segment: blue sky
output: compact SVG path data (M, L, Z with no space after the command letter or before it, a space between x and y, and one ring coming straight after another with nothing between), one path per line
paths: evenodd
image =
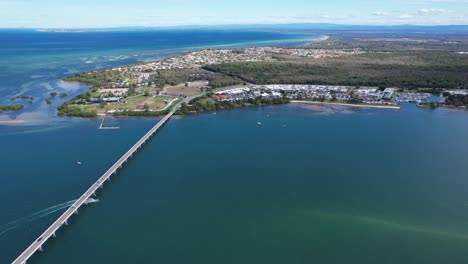
M385 24L412 24L425 25L468 24L468 0L319 0L234 0L228 1L218 0L66 0L0 0L0 27L75 28L115 27L124 26L166 26L189 25L236 24L305 23L370 24L380 25Z

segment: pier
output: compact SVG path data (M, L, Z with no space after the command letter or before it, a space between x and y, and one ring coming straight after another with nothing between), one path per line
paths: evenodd
M108 127L104 126L104 122L106 118L106 116L105 114L102 120L98 129L103 130L109 130L120 129L120 127L114 127L116 126Z
M123 167L124 163L144 145L174 114L175 110L173 110L165 116L134 145L112 166L70 207L49 227L24 251L11 263L14 264L24 264L38 251L43 251L42 247L47 240L56 236L56 232L64 225L68 225L68 221L74 214L78 214L78 209L87 204L88 199L96 195L96 191L103 186L104 182L110 179L112 175L116 174L118 169Z

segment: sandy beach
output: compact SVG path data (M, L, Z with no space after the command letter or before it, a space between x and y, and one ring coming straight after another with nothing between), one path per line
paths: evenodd
M26 122L23 120L0 120L0 125L4 124L8 125L11 124L21 124Z

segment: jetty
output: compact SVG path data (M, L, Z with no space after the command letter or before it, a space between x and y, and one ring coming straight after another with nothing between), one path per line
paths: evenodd
M63 226L68 224L68 220L74 215L78 215L78 209L87 204L89 200L92 196L96 196L96 192L99 188L103 188L103 184L110 179L112 175L116 174L119 168L122 168L124 164L130 158L163 126L173 115L177 108L177 107L165 116L153 127L119 159L75 202L50 226L25 250L11 263L14 264L24 264L38 251L43 251L43 244L52 237L56 237L56 232Z
M111 130L120 129L120 127L116 127L114 126L108 127L104 126L104 122L106 118L106 116L105 114L102 120L98 129L103 130Z

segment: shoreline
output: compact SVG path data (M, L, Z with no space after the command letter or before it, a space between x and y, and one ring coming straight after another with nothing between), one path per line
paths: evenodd
M367 108L371 108L390 109L401 109L401 107L400 106L396 106L388 105L389 106L383 105L369 105L371 104L365 105L358 104L344 103L322 102L314 101L312 101L292 100L290 103L293 104L307 104L322 105L322 106L326 105L345 106L350 107Z
M21 124L22 124L27 122L24 120L0 120L0 125L6 125Z

